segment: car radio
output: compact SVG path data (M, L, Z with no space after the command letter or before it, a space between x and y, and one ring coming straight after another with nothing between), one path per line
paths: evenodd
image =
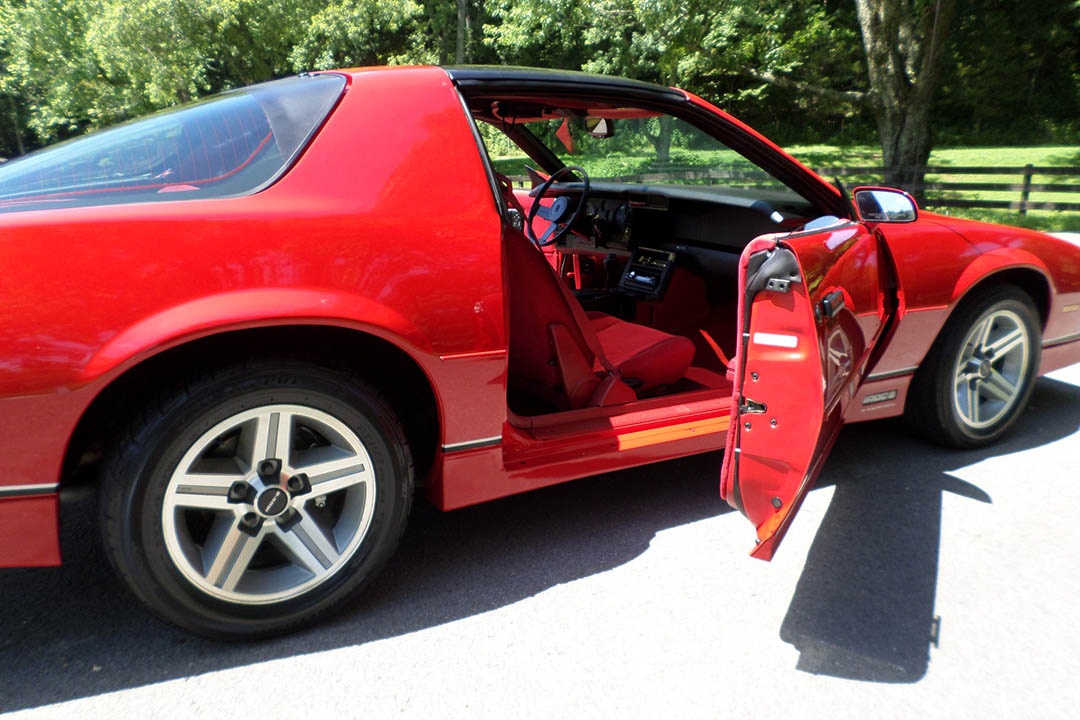
M642 247L638 247L634 252L626 266L619 282L619 288L647 296L651 299L659 299L663 294L669 281L676 257L675 253Z

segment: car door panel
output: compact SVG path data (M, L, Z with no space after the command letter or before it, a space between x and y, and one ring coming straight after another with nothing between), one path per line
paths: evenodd
M874 341L879 336L883 318L880 300L877 239L861 225L846 223L817 231L763 236L749 243L740 260L739 344L734 364L735 388L732 400L732 422L721 478L721 495L748 517L757 529L757 544L751 555L770 560L804 496L815 479L841 427L843 412L855 395Z

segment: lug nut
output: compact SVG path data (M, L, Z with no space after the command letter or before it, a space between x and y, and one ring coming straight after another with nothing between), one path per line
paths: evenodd
M276 523L281 530L286 531L290 529L301 520L301 516L295 509L290 507L286 509L283 513L276 518Z
M236 481L229 487L227 498L229 503L244 503L249 504L252 502L254 494L253 488L246 482L242 481Z
M254 536L258 533L262 525L262 518L257 514L253 512L248 512L241 517L238 527L241 532Z
M289 478L286 483L286 487L293 496L305 494L311 491L311 486L308 476L304 473L299 473Z
M279 484L282 465L282 460L275 458L270 459L266 459L258 463L257 471L260 478L269 483Z

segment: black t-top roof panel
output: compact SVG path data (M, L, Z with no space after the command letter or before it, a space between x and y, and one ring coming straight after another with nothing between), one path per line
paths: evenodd
M598 90L624 92L632 96L650 96L672 100L685 100L685 96L678 90L635 80L559 69L506 66L467 65L463 66L447 66L443 68L462 90L489 88L493 90L514 87L528 87L536 90L545 91L594 89Z

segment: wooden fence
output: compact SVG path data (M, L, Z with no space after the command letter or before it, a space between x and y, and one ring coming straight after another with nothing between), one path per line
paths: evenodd
M1049 182L1033 183L1035 176L1063 176L1080 177L1080 167L1043 167L1030 165L1016 167L928 166L926 176L961 176L965 175L1022 177L1022 182L946 182L931 180L923 182L924 205L930 207L984 208L1017 210L1022 216L1031 210L1080 212L1080 196L1077 202L1054 202L1031 200L1032 193L1080 193L1080 181L1073 183ZM673 167L661 172L640 173L616 179L622 182L659 183L678 181L708 184L754 185L771 179L759 171L727 169L694 169ZM844 167L817 168L816 172L825 178L858 178L847 185L880 183L887 169L883 167ZM955 193L991 193L1018 193L1017 200L994 200L959 197ZM520 185L526 184L529 179L523 176L509 178ZM594 181L617 180L613 178L594 177Z
M930 166L926 168L926 175L989 175L1022 176L1022 182L945 182L925 181L922 186L925 197L924 204L933 207L982 208L1018 210L1023 216L1029 210L1068 211L1080 211L1080 202L1043 202L1030 200L1031 193L1080 193L1080 183L1033 183L1034 176L1069 176L1080 177L1080 167L1043 167L1030 165L1019 167L945 166ZM837 167L817 169L818 173L825 177L882 177L887 169L882 167ZM936 194L943 192L1006 192L1019 194L1018 200L996 200L972 199Z

